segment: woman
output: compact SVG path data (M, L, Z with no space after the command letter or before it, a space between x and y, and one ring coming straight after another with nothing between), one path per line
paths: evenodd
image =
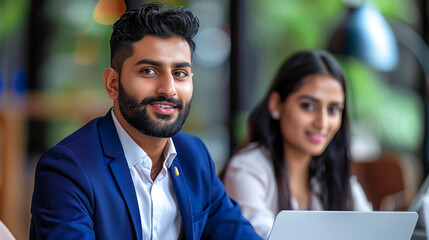
M275 217L279 211L284 209L303 210L371 210L372 208L356 178L350 176L350 161L348 155L348 147L346 113L346 94L345 77L339 65L331 55L323 50L296 53L283 64L268 92L261 102L251 113L248 120L248 135L244 144L228 163L222 177L228 194L240 204L243 214L252 224L257 232L264 238L268 237Z

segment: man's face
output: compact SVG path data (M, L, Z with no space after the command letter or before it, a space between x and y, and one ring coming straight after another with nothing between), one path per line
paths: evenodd
M170 137L178 133L182 127L188 115L190 110L193 88L191 66L191 51L187 42L183 39L178 37L162 38L156 36L148 35L133 45L133 55L125 60L123 64L119 84L119 91L118 102L121 113L126 121L132 126L144 134L155 137Z

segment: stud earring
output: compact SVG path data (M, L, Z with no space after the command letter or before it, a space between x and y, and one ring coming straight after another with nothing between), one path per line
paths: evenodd
M274 120L278 120L279 116L279 111L277 110L273 110L275 111L272 111L271 115Z

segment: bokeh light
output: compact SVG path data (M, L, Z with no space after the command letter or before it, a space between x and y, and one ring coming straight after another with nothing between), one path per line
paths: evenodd
M93 16L94 19L97 23L105 25L110 25L114 23L126 10L126 8L125 1L121 0L100 0L97 4L94 11Z

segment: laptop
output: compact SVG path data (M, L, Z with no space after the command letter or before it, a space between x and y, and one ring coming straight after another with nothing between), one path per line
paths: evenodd
M417 212L407 211L400 212L398 211L392 211L388 212L382 211L373 211L369 212L357 211L293 211L283 210L277 215L268 240L282 240L286 239L301 240L380 240L388 239L391 240L410 240L418 218Z

